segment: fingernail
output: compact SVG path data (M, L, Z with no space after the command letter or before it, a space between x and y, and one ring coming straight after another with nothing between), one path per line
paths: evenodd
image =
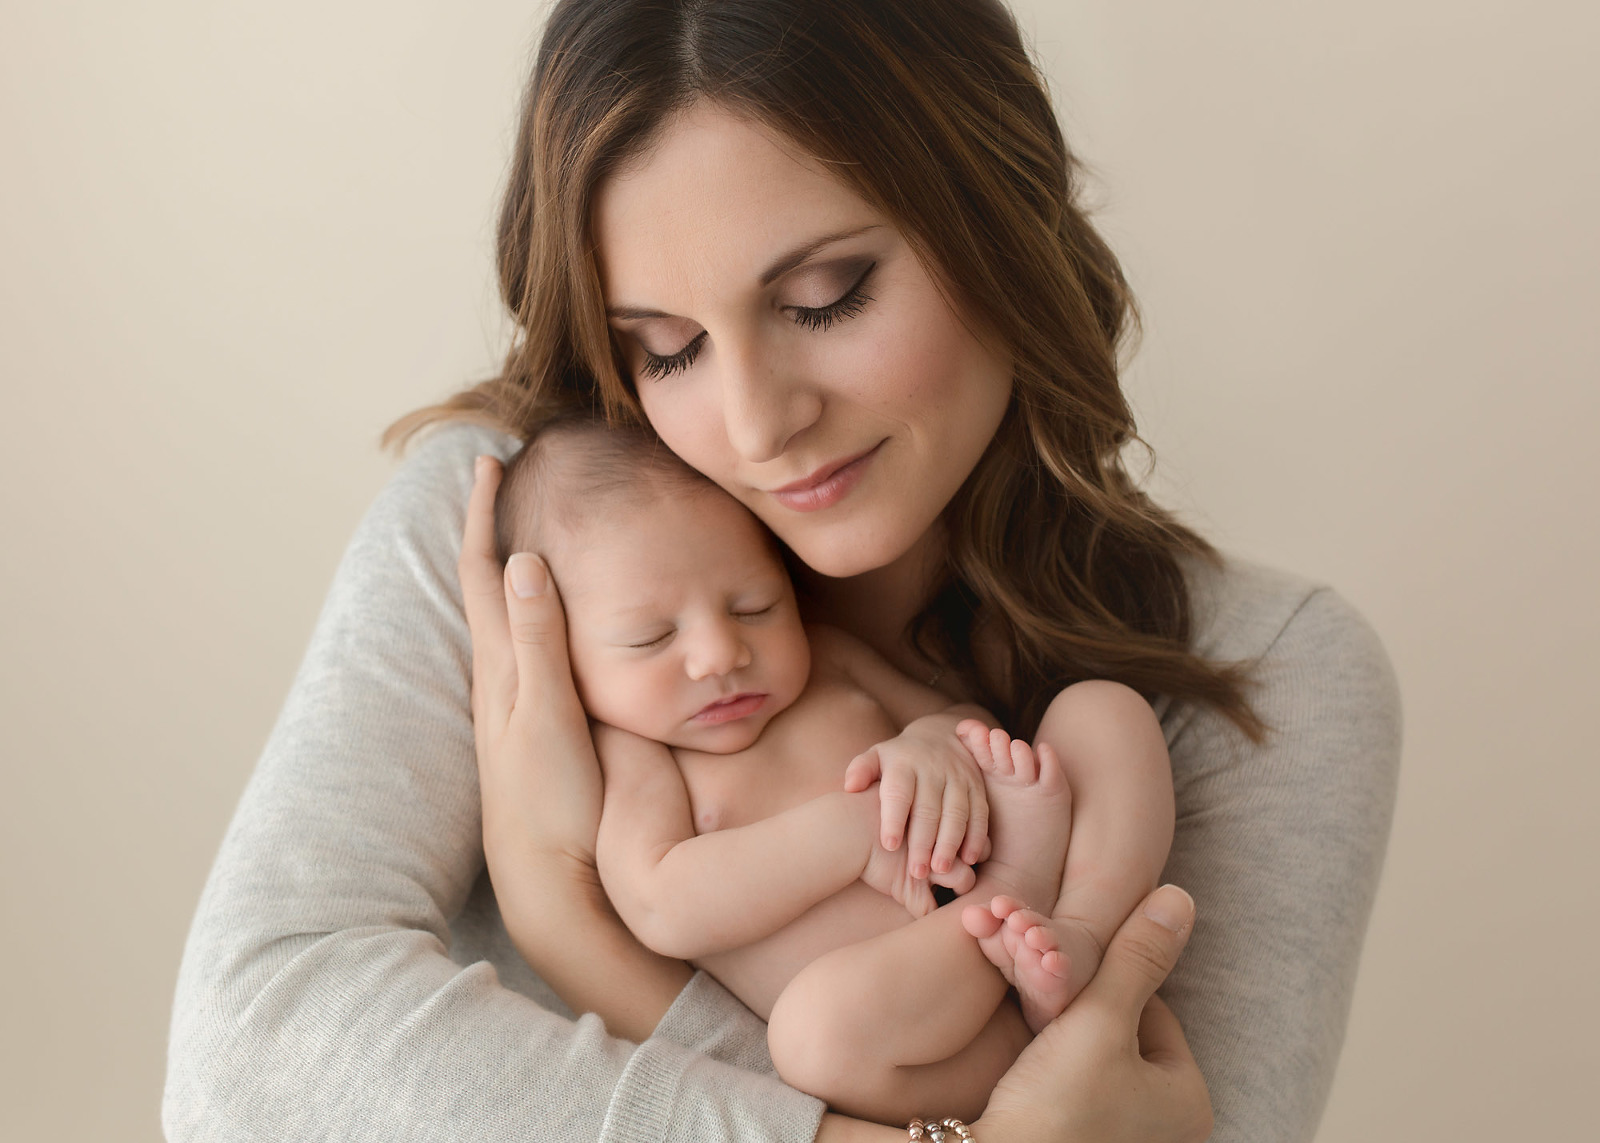
M548 583L548 575L543 561L533 555L526 553L519 553L512 556L507 564L513 591L520 598L528 598L543 594Z
M485 455L481 454L475 457L474 468L475 475L481 475L484 470L487 459Z
M1192 899L1182 888L1169 884L1161 887L1148 899L1143 909L1144 914L1171 932L1180 933L1191 923L1194 913L1194 904Z

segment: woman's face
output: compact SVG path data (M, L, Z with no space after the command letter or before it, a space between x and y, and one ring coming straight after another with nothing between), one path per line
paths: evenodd
M973 468L999 425L1011 395L1012 362L1007 352L980 337L947 298L890 220L784 139L707 101L675 118L641 159L600 186L592 219L609 318L650 423L669 447L751 509L812 569L840 578L887 566L915 548Z

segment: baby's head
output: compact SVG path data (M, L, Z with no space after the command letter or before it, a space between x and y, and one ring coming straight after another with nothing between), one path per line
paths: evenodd
M592 718L669 745L727 754L752 745L770 718L793 702L805 687L811 661L792 586L774 541L751 513L642 430L587 421L561 421L542 429L508 465L497 502L497 538L502 555L532 551L545 558L565 609L572 668L580 699Z

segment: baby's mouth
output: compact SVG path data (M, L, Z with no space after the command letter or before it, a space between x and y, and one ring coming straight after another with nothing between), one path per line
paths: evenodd
M754 692L743 692L714 702L701 709L691 720L701 724L716 724L744 718L758 711L764 704L768 696L764 693Z

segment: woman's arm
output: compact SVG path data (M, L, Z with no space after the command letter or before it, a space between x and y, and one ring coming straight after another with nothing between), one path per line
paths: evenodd
M1387 658L1371 629L1339 595L1273 572L1232 564L1224 572L1197 573L1198 650L1216 659L1257 661L1252 702L1271 728L1265 743L1253 744L1216 713L1191 707L1168 709L1162 718L1171 753L1177 805L1176 834L1165 877L1187 887L1197 902L1200 919L1187 951L1163 992L1185 1027L1215 1104L1217 1143L1309 1140L1316 1130L1341 1046L1361 948L1387 841L1395 794L1400 740L1399 699Z
M765 1075L726 1063L765 1064L761 1025L712 981L697 975L642 1046L609 1037L599 1018L568 1019L553 995L510 956L489 896L482 888L481 818L468 697L469 644L457 585L456 558L474 454L509 451L509 440L475 430L450 427L423 443L372 506L341 563L302 667L223 842L189 935L174 1005L163 1116L168 1139L218 1141L336 1138L343 1140L482 1139L810 1140L822 1106Z

